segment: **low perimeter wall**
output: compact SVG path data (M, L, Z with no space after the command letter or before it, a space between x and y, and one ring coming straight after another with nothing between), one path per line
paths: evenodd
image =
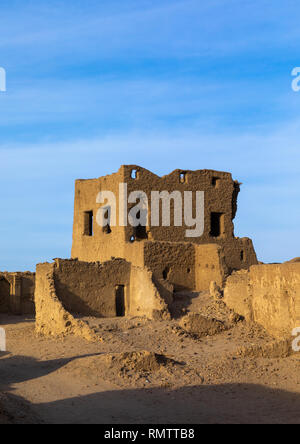
M262 265L252 266L249 271L243 271L237 272L228 278L226 284L224 292L224 300L228 306L247 319L261 324L270 333L279 338L286 337L290 337L293 329L300 326L300 263L294 263L290 263L271 265Z

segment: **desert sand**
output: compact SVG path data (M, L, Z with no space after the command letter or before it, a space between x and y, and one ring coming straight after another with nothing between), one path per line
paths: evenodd
M233 314L222 301L216 301L207 293L194 294L188 310L190 315L185 316L185 304L191 295L178 294L173 309L173 321L156 321L137 317L104 319L94 318L81 318L97 332L98 341L90 342L70 335L57 338L36 336L33 317L0 315L0 323L7 333L7 352L0 355L0 424L29 423L52 423L147 424L294 423L300 422L300 354L292 354L277 340L271 337L262 327L246 322Z

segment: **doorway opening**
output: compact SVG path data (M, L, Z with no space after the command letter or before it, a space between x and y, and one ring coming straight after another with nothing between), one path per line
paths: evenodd
M10 283L4 278L0 278L0 312L4 313L8 313L10 310Z
M117 285L116 288L115 292L116 306L116 316L119 317L124 317L125 315L126 310L125 305L125 286L123 285Z

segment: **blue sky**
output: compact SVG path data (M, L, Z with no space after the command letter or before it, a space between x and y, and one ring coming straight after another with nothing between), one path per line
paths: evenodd
M300 167L299 135L300 131L300 94L291 90L291 70L300 64L299 0L245 0L105 0L2 0L0 7L0 65L7 70L7 93L0 93L0 198L2 222L0 228L0 270L34 270L36 263L58 257L69 257L72 239L73 195L75 178L94 178L116 171L122 163L136 163L159 174L167 174L176 168L191 169L209 168L229 171L244 184L240 195L238 215L235 222L237 235L252 237L260 260L268 262L283 261L300 255L299 219Z

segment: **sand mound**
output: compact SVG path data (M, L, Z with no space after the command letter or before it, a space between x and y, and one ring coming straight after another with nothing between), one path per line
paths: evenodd
M160 355L153 352L145 351L141 351L137 352L129 352L117 354L109 354L103 357L105 364L110 368L115 368L121 371L148 372L154 372L160 370L161 367L173 363L171 359L166 358L164 355Z
M181 319L179 324L181 328L182 328L189 333L198 337L208 336L212 336L226 330L227 328L224 322L218 320L214 318L208 318L196 313L191 313Z
M171 382L173 378L177 379L179 373L183 371L190 373L190 370L186 370L184 363L179 363L163 355L143 350L141 351L136 351L120 353L112 353L101 355L80 358L67 364L62 371L69 371L74 375L80 377L86 377L91 381L105 380L113 383L119 386L129 385L146 386L151 383L156 385L165 381Z

